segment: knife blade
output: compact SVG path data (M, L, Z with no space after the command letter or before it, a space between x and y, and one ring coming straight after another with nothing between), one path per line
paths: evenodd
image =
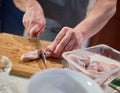
M35 42L38 49L39 51L40 49L40 55L41 53L40 58L41 58L43 62L45 67L47 68L47 64L45 55L42 49L42 45L40 40L38 36L35 36Z

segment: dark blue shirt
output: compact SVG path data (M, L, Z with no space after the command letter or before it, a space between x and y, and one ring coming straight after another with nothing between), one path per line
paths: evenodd
M24 27L22 23L22 18L24 13L17 8L16 7L13 2L13 0L1 0L0 14L1 22L1 27L0 31L3 32L14 34L19 35L23 35L24 29Z

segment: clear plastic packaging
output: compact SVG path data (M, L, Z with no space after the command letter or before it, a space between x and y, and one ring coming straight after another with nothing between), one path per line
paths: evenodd
M118 73L120 70L120 52L106 45L100 44L102 45L99 45L83 49L80 49L68 52L63 53L62 58L63 56L63 60L62 63L63 63L65 68L71 69L77 71L78 71L92 78L93 79L100 85L105 84L103 83L114 74ZM83 59L82 58L88 57L90 58L90 60L87 58L90 62L89 64L93 62L95 63L96 62L100 62L98 63L105 65L103 64L108 64L103 67L107 69L109 65L111 66L115 65L117 67L114 67L114 68L107 71L102 72L94 73L90 71L83 66L80 65L77 61L77 59L73 60L70 57L70 55L74 55L80 57L81 57L81 58L83 62L85 60Z

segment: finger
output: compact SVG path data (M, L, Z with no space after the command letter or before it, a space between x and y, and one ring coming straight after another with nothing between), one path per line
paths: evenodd
M28 13L25 13L22 20L24 27L27 28L28 27L30 23L30 19Z
M29 35L33 37L37 35L35 34L42 28L40 26L36 24L36 25L33 26L29 31Z
M34 26L34 24L29 24L31 25L27 25L29 26L24 29L27 31L27 32L30 37L31 35L30 36L30 31Z
M23 22L23 24L25 28L25 30L28 34L29 36L29 29L28 31L29 27L27 23L28 22Z
M61 56L62 52L63 53L65 46L67 46L68 43L72 37L72 31L68 31L64 37L56 47L55 52L54 50L54 54L58 55L56 56Z
M44 32L45 26L42 26L41 28L37 33L38 36L42 34Z
M33 20L31 24L36 25L33 29L31 27L31 31L34 31L32 32L28 32L32 34L29 35L34 36L36 34L38 37L41 33L42 35L43 30L44 31L46 24L47 23L41 22L43 23L39 22L34 21L36 22L34 22Z
M25 18L26 14L24 14L22 21L22 22L25 28L27 25L27 23Z
M34 25L35 24L31 23L31 19L26 18L26 20L23 16L23 24L27 33L28 33L29 36L30 34L30 30Z
M62 29L58 34L50 47L50 50L53 51L54 51L56 47L59 43L64 37L66 33L66 32L68 29L69 28L66 27L62 28Z
M73 38L71 38L71 39L67 45L65 46L64 51L64 52L69 51L71 51L72 50L74 46L74 42L75 42Z

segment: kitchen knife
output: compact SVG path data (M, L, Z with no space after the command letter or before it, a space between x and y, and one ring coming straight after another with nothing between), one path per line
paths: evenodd
M46 58L44 53L42 49L41 41L40 41L38 36L35 36L35 42L38 49L39 51L40 49L40 57L42 60L46 68L47 68Z

